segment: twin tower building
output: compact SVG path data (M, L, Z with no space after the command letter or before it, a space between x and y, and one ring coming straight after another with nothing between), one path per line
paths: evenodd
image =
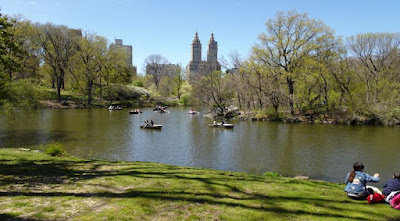
M191 46L191 59L188 64L186 68L187 75L187 79L192 82L199 78L203 75L211 72L217 70L221 70L221 66L218 62L217 55L218 57L218 45L214 38L213 32L211 35L209 42L208 41L207 60L202 62L202 46L198 36L197 30L194 39Z

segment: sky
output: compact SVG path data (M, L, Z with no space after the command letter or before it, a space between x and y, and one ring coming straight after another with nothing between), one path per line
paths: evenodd
M190 59L192 41L197 30L202 46L202 56L205 60L207 53L207 45L212 32L218 44L218 57L228 59L231 52L236 51L240 54L242 58L247 58L252 48L257 42L257 36L265 31L265 23L268 19L272 19L278 11L295 10L300 13L307 13L310 18L321 20L335 31L336 35L346 37L359 33L374 32L400 32L400 1L395 0L286 0L164 0L5 0L0 0L1 13L8 15L21 15L32 22L51 23L92 32L105 37L112 43L116 39L122 39L125 45L133 45L133 62L140 74L144 72L144 61L149 55L158 54L168 59L170 63L186 66Z

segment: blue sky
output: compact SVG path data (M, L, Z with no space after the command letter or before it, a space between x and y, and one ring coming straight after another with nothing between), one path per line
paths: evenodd
M96 33L107 38L111 43L116 38L121 38L125 44L133 46L133 63L138 67L138 71L142 73L144 60L150 54L159 54L165 57L172 63L179 63L186 66L190 59L190 46L197 29L202 46L202 56L206 57L207 44L212 32L219 47L218 56L228 58L228 54L234 50L238 51L243 58L247 57L259 34L265 31L265 23L269 18L273 18L276 12L294 9L301 13L308 13L309 17L322 20L326 24L335 30L337 35L348 36L359 33L372 32L400 32L400 1L394 0L382 0L378 1L366 0L337 0L333 1L315 0L263 0L202 0L93 0L0 0L0 7L3 14L13 15L22 14L25 18L35 22L61 24L66 25L71 28L78 28Z

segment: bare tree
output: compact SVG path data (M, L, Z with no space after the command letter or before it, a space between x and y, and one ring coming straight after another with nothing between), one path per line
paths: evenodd
M150 55L145 59L146 69L146 73L147 75L151 75L153 79L153 81L157 88L158 88L160 82L162 77L167 75L169 73L165 67L169 63L167 59L164 57L160 55L156 54L152 55Z
M367 33L363 34L358 34L348 38L348 47L356 59L356 65L361 68L356 71L357 75L366 85L366 102L368 103L377 101L379 99L379 95L384 88L385 82L392 82L396 80L398 76L397 66L400 61L399 51L400 41L400 34L380 33Z
M198 80L197 79L193 85L194 92L203 104L209 106L214 109L215 108L222 114L224 114L226 109L227 103L233 96L233 89L229 83L230 82L227 78L231 77L220 71L216 71L214 64L204 64L201 70L201 74Z

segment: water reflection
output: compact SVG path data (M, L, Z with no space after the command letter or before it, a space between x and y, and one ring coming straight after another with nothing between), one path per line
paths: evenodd
M190 166L256 173L271 171L278 172L288 176L307 175L315 179L341 182L355 161L362 161L369 173L380 172L383 180L389 178L398 167L400 135L400 128L384 127L329 125L288 124L269 122L235 122L235 129L211 128L207 125L213 120L203 118L202 115L189 115L186 108L171 108L168 114L155 113L150 109L146 109L143 114L135 115L129 114L125 111L110 111L103 109L49 110L0 112L0 148L24 146L30 148L38 148L40 145L55 141L63 143L68 152L79 157L112 160L147 161L186 166ZM163 124L162 130L148 130L138 128L146 120L152 120L157 124Z

